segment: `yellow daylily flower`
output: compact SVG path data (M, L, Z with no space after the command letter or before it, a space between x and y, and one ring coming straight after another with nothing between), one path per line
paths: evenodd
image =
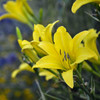
M100 4L100 0L77 0L73 3L72 8L73 9L71 9L73 13L77 13L75 12L82 6L89 3L94 2Z
M53 26L59 21L56 21L50 24L48 24L45 28L44 26L40 24L34 25L33 37L33 41L31 41L31 45L32 45L34 49L40 57L47 55L47 53L42 49L38 46L41 41L45 41L53 43L52 40L52 32Z
M44 41L51 42L52 44L52 30L54 25L58 22L60 22L58 20L54 22L49 24L45 27L44 26L40 24L34 25L33 39L35 42L39 42Z
M18 42L21 48L22 48L22 52L24 53L29 57L30 61L33 61L31 62L35 63L39 60L39 56L38 58L37 54L33 48L33 47L29 41L25 40L18 40Z
M96 41L99 35L98 32L97 34L95 29L91 29L87 31L90 33L84 38L83 43L84 41L84 46L91 49L92 50L97 54L98 58L98 60L92 59L89 60L93 62L93 63L100 64L100 55L97 48Z
M74 84L73 79L73 72L76 68L78 63L80 63L91 58L97 59L97 55L91 50L88 48L80 46L81 43L83 39L87 36L89 32L88 31L84 31L79 33L72 39L72 38L68 32L66 32L66 29L62 26L58 28L56 33L54 35L54 44L49 42L46 42L44 41L39 44L40 47L45 50L48 54L48 55L43 57L38 61L36 63L32 68L43 68L54 69L58 69L62 70L62 74L61 74L64 80L69 87L73 88Z
M7 18L12 18L27 24L28 23L29 23L28 17L27 17L26 13L30 15L33 15L33 13L31 9L27 3L27 0L18 0L14 1L9 1L5 4L4 5L5 10L8 12L8 13L1 16L0 15L0 20Z
M22 71L26 71L24 70L29 71L34 73L34 71L31 67L31 66L26 63L22 63L19 67L19 68L13 71L11 75L12 78L15 78L17 75L18 74Z

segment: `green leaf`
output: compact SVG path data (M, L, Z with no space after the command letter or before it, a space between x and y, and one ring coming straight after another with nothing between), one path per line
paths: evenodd
M42 7L39 11L39 17L40 23L42 23L43 15L43 10Z

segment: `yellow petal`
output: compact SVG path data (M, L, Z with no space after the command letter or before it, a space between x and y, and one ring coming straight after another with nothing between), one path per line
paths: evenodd
M42 48L37 45L40 43L33 41L31 41L31 45L33 46L33 50L34 48L35 50L40 57L47 55L47 54Z
M76 53L76 59L75 63L80 63L85 60L90 60L88 59L95 58L93 59L98 60L98 57L95 52L94 53L91 49L87 48L82 47L84 48L79 48L79 49Z
M71 9L73 13L77 13L76 12L80 7L84 5L92 2L99 3L100 3L100 0L77 0L73 3L72 8L73 9Z
M27 21L16 16L12 14L11 14L7 13L9 14L5 14L1 16L0 15L0 20L7 19L5 18L15 19L24 23L27 23Z
M56 57L56 58L52 56L49 55L49 56L42 57L39 61L35 62L37 63L31 68L41 68L54 69L64 69L60 61L59 57Z
M18 43L21 48L22 48L22 40L18 40Z
M35 71L31 68L32 67L27 64L27 63L23 63L18 67L20 68L13 71L11 76L13 77L11 78L15 78L17 74L18 74L22 71L26 70L27 71L33 72Z
M14 13L14 10L19 8L16 8L16 2L12 1L8 1L7 3L3 5L6 11L12 13Z
M26 45L22 47L22 51L26 49L31 49L32 50L33 49L32 45Z
M36 42L43 41L52 42L52 30L53 26L59 21L55 21L54 23L50 24L46 27L44 27L44 26L40 24L34 25L33 39L33 40L38 41Z
M18 42L20 46L22 49L26 48L28 48L32 49L33 48L30 42L26 40L18 40ZM24 47L25 48L23 48L23 47Z
M87 31L83 31L75 35L72 41L73 41L73 47L74 53L77 52L78 49L83 39L87 36L89 32Z
M56 21L51 24L50 24L45 28L44 33L45 36L43 37L45 41L51 42L52 44L52 30L54 25L58 22L60 22L58 20Z
M54 56L58 56L58 54L53 44L49 42L44 42L46 41L42 42L39 44L39 48L40 46L46 53L47 51L47 54Z
M27 45L31 45L29 41L25 40L23 40L22 43L23 46Z
M54 74L49 71L44 69L40 69L39 75L41 76L45 76L47 81L48 80L49 80L53 78L54 77L56 77ZM55 70L51 70L54 71L56 73L58 72Z
M99 57L99 52L98 52L96 44L96 40L99 34L97 34L95 29L91 29L87 31L89 31L89 33L84 39L84 43L85 47L87 47L94 51Z
M54 39L55 47L58 52L59 53L64 55L64 52L68 52L67 53L70 51L69 46L70 42L72 39L69 33L65 31L67 30L62 26L58 28L56 33L54 35Z
M35 25L34 25L33 38L34 41L38 42L43 40L42 37L44 28L45 28L43 25L39 24Z
M62 76L66 84L71 88L73 88L74 85L73 80L73 69L71 69L67 71L62 73Z

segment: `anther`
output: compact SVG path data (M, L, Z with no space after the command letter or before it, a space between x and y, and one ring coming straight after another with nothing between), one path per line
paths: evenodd
M70 57L68 53L67 54L67 58L70 59Z
M65 50L64 52L64 58L67 62Z
M61 48L60 50L60 56L61 54Z
M42 41L41 38L42 37L39 37L39 41Z

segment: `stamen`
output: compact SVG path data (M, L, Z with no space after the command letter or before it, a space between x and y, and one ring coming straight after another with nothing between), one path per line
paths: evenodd
M81 42L83 45L84 46L85 46L84 41L81 41Z
M64 52L64 58L67 62L65 50Z
M39 41L42 41L41 38L42 37L39 37Z
M67 58L70 59L70 57L68 53L67 54Z
M61 48L60 50L60 56L61 54Z

